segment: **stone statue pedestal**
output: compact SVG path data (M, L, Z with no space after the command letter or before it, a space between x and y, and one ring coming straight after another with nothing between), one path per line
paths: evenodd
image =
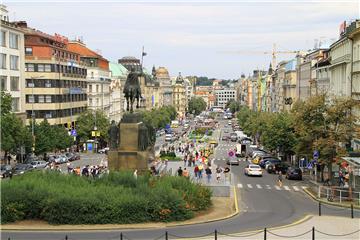
M139 130L143 125L143 123L139 121L139 117L135 114L129 114L129 116L123 118L120 124L120 145L117 150L112 150L108 151L108 166L110 171L129 170L133 170L137 169L139 173L146 171L148 168L148 159L152 156L151 152L148 147L146 150L141 150L139 147Z

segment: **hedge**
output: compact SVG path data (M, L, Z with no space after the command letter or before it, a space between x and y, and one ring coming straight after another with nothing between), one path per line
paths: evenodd
M209 189L191 182L187 178L169 176L154 178L148 175L140 176L135 180L131 172L114 172L96 179L61 174L56 172L44 171L33 171L6 181L1 181L2 192L1 197L1 224L27 219L37 219L44 220L52 224L122 224L127 223L180 221L192 218L196 211L207 209L211 204L211 193Z

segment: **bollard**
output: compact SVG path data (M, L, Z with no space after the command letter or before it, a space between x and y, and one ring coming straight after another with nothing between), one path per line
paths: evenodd
M66 240L68 240L68 236L66 234L65 239Z
M215 240L217 240L217 233L218 235L216 228L215 230Z
M120 236L120 240L123 240L123 233L121 231Z
M318 213L320 217L321 215L321 202L319 202L319 208Z
M168 232L166 230L165 235L165 240L168 240Z
M312 240L315 240L315 228L313 225L312 230Z
M353 204L351 204L351 218L354 218L354 213Z
M264 240L268 239L267 238L267 228L264 228Z

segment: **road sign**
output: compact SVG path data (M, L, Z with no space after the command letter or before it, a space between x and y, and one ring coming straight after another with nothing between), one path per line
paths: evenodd
M73 137L77 136L77 132L74 128L72 131L71 129L71 136L75 136Z
M229 158L230 157L233 157L234 155L234 153L231 149L228 153Z
M307 166L308 169L312 169L313 167L312 163L310 161Z
M317 150L316 149L313 153L313 158L314 160L318 160L319 156L319 151Z

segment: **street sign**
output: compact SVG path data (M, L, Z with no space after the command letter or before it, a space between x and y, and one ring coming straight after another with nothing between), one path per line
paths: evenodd
M308 169L312 169L313 167L312 163L310 161L307 166Z
M234 153L231 149L228 153L229 158L230 157L233 157L234 155Z
M73 137L77 136L77 132L74 128L72 131L71 129L71 136L75 136Z
M317 150L316 149L313 153L313 158L314 160L318 160L319 156L319 151Z

